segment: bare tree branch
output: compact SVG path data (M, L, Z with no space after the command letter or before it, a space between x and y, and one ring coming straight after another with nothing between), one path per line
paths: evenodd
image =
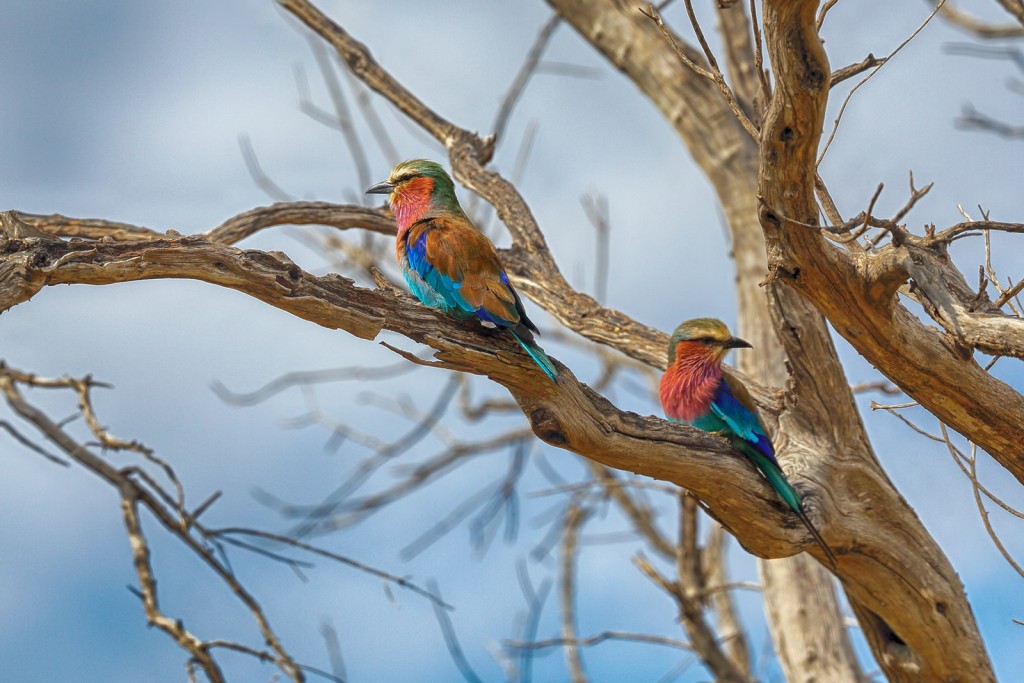
M482 683L482 681L473 669L466 658L459 643L448 612L436 603L432 603L434 607L434 613L441 628L445 643L451 656L464 680L468 683ZM428 590L432 593L440 595L436 582L432 580L428 582Z
M913 236L900 221L922 192L913 188L905 211L885 223L871 216L878 192L864 213L846 225L813 168L831 73L813 25L816 2L766 2L765 39L776 70L777 89L765 118L763 135L752 137L734 111L754 87L745 75L734 100L687 2L712 78L682 65L657 29L620 0L551 0L560 13L650 95L691 148L721 197L737 249L741 309L766 300L774 322L755 329L757 345L780 350L761 359L792 370L785 378L765 380L788 389L782 394L754 385L783 466L841 561L837 570L877 658L892 680L973 675L984 681L992 672L961 588L948 563L878 466L818 311L900 387L986 448L1020 479L1024 461L1013 449L1022 426L1005 418L1020 413L1021 397L969 361L971 348L1015 354L1019 321L989 303L981 285L975 293L947 257L949 243L983 226ZM259 209L201 236L159 235L145 228L42 216L43 230L13 213L1 216L0 310L32 297L48 284L102 284L165 277L189 278L236 289L312 322L369 339L389 329L434 349L433 362L387 344L410 362L482 374L507 388L537 436L602 464L663 478L689 488L749 548L762 555L789 555L809 542L761 479L718 438L620 411L569 374L559 386L543 385L514 344L411 303L374 275L377 247L345 251L349 262L376 281L379 290L364 289L337 275L316 279L279 254L237 250L228 245L266 226L303 222L394 233L387 212L313 203L296 203ZM664 366L665 337L567 286L529 209L510 182L485 169L495 140L481 138L438 116L375 63L368 50L304 0L280 2L331 44L348 68L447 148L457 178L493 205L513 236L513 246L502 255L518 287L571 329L655 368ZM503 508L512 504L520 457L513 454L507 474L459 509L480 510L474 526L483 546L490 542ZM610 479L592 485L600 502L615 500L647 543L661 552L667 549L642 499ZM185 509L181 486L165 466L174 494L138 468L128 473L180 526L198 528ZM659 577L667 591L689 580L705 597L710 590L701 568L686 564L677 583ZM896 293L915 299L947 332L935 332L901 305ZM771 276L762 291L748 285L763 278L764 258L750 255L762 246L757 209L768 241ZM1011 305L1019 287L1001 285L991 272L979 282L995 282L1001 305ZM605 362L595 387L610 386L619 365ZM835 231L817 228L816 190ZM727 60L739 60L751 49L748 39L727 47ZM52 237L62 229L87 234L88 241L63 242ZM99 441L131 449L95 424L90 425ZM262 657L262 651L211 641L209 647L227 647ZM767 81L758 65L759 93L767 99ZM430 464L443 469L453 456L448 451ZM701 56L685 44L681 50L697 65ZM574 633L562 640L570 649L582 646ZM864 245L859 240L871 227L880 231ZM743 658L726 650L725 659L738 666ZM310 410L305 423L327 422ZM906 348L886 348L893 338L906 343ZM755 186L758 158L761 163L760 193ZM695 531L683 540L696 550ZM573 484L550 477L567 492ZM196 518L214 498L196 508Z
M733 585L727 581L726 568L727 564L725 550L728 537L722 527L716 523L712 523L707 542L701 554L701 570L706 582L702 591L705 599L709 601L715 613L720 636L723 641L726 654L740 672L747 677L751 677L751 662L749 649L737 608L729 587Z
M505 641L505 646L511 649L522 650L537 650L555 647L566 647L571 645L577 647L591 647L610 640L654 644L692 651L690 644L680 640L654 635L615 631L604 631L594 635L576 639L571 642L562 637L531 641Z
M748 677L743 671L743 663L735 660L727 654L720 643L721 639L710 626L704 616L705 584L706 577L703 572L702 551L699 546L698 535L698 510L696 500L681 491L678 498L679 522L679 538L676 556L676 576L677 584L671 592L679 607L681 619L695 651L718 681L748 681ZM651 576L648 569L643 571Z
M979 391L991 390L1021 411L1020 396L1007 387L1000 393L994 380L979 368L973 374L937 337L894 300L894 292L901 280L872 273L872 262L892 258L900 247L887 247L890 253L859 257L859 263L844 252L832 247L815 230L784 228L779 212L804 223L815 224L818 211L814 196L814 171L827 97L830 68L815 27L816 0L801 2L766 2L766 37L778 84L775 97L765 118L761 174L761 221L767 239L770 267L777 277L809 299L857 349L905 391L937 414L955 415L957 424L973 435L984 433L993 453L1010 456L1009 442L991 443L1006 438L1002 427L963 424L978 408L975 390L964 390L972 380ZM918 680L942 675L992 681L993 672L973 619L960 619L969 612L958 579L940 549L928 543L928 561L912 574L931 573L930 585L944 594L941 611L930 601L901 614L847 581L843 584L880 664L891 680ZM800 369L809 339L800 337L804 330L796 328L781 341L789 347L798 387L804 374L821 376L820 367ZM951 409L946 400L970 394L972 408ZM935 644L959 642L955 655ZM943 386L943 379L956 376L958 387ZM881 341L901 339L899 346ZM942 366L955 361L956 371ZM948 601L954 601L958 606L950 610Z
M650 18L658 27L681 61L697 75L710 81L718 87L734 115L746 131L752 138L757 139L760 133L741 108L718 66L716 61L708 46L693 12L691 2L687 0L687 7L691 22L705 51L705 56L708 61L709 69L696 62L687 52L680 48L673 34L664 23L660 15L653 5L648 5L646 11L640 11Z
M187 525L182 523L186 513L180 507L172 511L132 477L139 472L136 468L117 469L79 443L41 411L27 402L17 387L17 383L37 383L31 376L4 367L0 372L0 389L12 409L25 420L36 426L45 437L59 447L73 460L104 480L120 493L127 532L132 545L132 555L148 620L166 632L189 653L212 681L225 681L219 666L209 654L210 643L202 641L183 626L182 620L168 617L159 610L148 546L142 533L137 506L142 504L168 532L175 536L213 572L250 612L270 650L259 658L274 662L285 676L296 682L305 680L302 667L294 661L284 648L257 601L230 571L226 569L202 543L192 536ZM75 381L66 379L63 385L74 390ZM62 381L55 381L49 386L59 386Z
M495 141L499 144L503 139L507 124L513 110L533 75L537 73L541 58L560 22L560 17L553 15L541 28L521 67L509 88L498 111L492 128Z
M918 28L883 59L874 59L871 55L865 62L869 61L873 62L870 73L866 76L853 87L844 100L834 121L832 130L817 160L817 164L820 165L826 154L838 130L839 125L846 108L856 91L875 75L886 63L894 57L921 32L941 9L947 0L941 0L938 4ZM852 72L859 72L865 70L869 67L858 64L851 69ZM834 75L830 79L830 87L843 79L836 80ZM849 76L843 74L844 78L854 75L850 72Z
M580 654L576 634L575 599L576 566L579 531L589 515L589 511L574 501L569 506L565 519L560 572L560 599L562 615L562 640L564 644L566 661L573 683L586 683L587 679Z
M1024 26L1017 24L995 24L983 21L973 15L958 8L950 2L942 6L942 13L945 19L981 38L991 39L1012 38L1024 36ZM930 5L931 0L927 0Z

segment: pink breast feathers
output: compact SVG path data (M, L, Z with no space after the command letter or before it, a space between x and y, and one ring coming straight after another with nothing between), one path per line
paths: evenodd
M433 178L421 177L407 182L396 192L392 202L392 208L399 230L400 235L426 214L430 208L432 191L434 184Z
M708 353L680 353L673 364L667 369L661 380L659 388L659 396L664 412L669 418L689 423L707 414L716 392L721 375L721 368Z

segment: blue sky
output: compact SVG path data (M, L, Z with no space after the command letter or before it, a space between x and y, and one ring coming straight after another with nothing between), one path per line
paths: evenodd
M305 68L318 103L328 106L306 38L271 1L180 2L44 0L0 5L0 91L6 94L0 113L0 208L117 220L188 233L209 229L232 215L270 201L251 181L239 151L238 136L248 134L266 172L293 196L347 202L362 189L341 137L300 113L293 69ZM96 395L101 417L114 433L146 442L175 465L195 504L217 489L225 494L209 513L210 523L286 526L251 495L258 488L299 503L320 501L366 453L353 443L328 453L323 428L285 429L281 421L304 412L301 394L290 391L254 408L227 407L209 389L215 379L238 391L252 390L287 370L390 364L398 359L384 348L300 321L237 293L190 282L158 281L102 287L52 287L0 317L1 356L13 366L50 376L93 374L116 388ZM536 77L523 97L493 164L509 174L526 128L536 121L537 139L520 186L565 273L581 290L593 288L593 233L578 202L582 194L607 194L612 225L609 305L664 331L697 314L736 318L728 248L712 191L662 117L567 27L560 27L547 58L594 68L596 78ZM5 440L0 496L0 661L11 681L184 681L184 655L164 634L145 628L141 607L126 587L135 583L115 493L79 469L59 469ZM960 222L957 204L991 210L993 219L1020 221L1019 144L955 128L953 122L966 102L1007 120L1021 122L1021 100L1004 89L1010 65L949 55L942 47L965 37L936 21L857 94L821 170L845 216L864 210L878 182L887 184L876 213L890 215L906 200L907 172L937 185L910 217L911 226ZM372 49L379 61L441 113L467 129L485 132L548 10L541 2L466 2L325 2L320 6ZM410 562L399 551L460 501L502 475L511 456L503 452L478 457L445 479L354 529L324 540L328 547L396 574L438 579L469 660L486 681L503 680L492 653L524 606L513 568L537 541L550 498L523 496L520 540L475 557L464 525ZM286 567L238 554L234 564L263 601L287 646L305 662L328 666L318 626L327 618L338 629L350 680L454 680L457 676L427 602L399 589L391 600L376 579L321 563L302 582ZM888 472L945 550L964 582L998 672L1007 681L1024 675L1019 653L1024 641L1024 590L984 532L967 483L942 448L916 437L893 417L868 410L870 396L860 399L875 447ZM587 545L581 577L580 633L633 628L680 637L670 605L629 565L635 544ZM147 519L165 609L205 637L233 637L257 645L259 638L241 610ZM825 36L833 68L890 51L924 19L924 3L841 3L830 13ZM316 391L322 407L383 437L404 425L364 395L403 396L425 410L444 383L439 372L423 369L380 384L329 386ZM610 643L583 653L593 681L658 680L683 657L644 645ZM297 229L275 229L248 240L242 247L283 250L311 273L328 272L327 259L296 239ZM445 155L379 100L375 105L404 157ZM996 465L982 464L984 482L1020 508L1021 488ZM548 336L543 345L585 379L593 379L593 362ZM757 596L740 597L757 653L767 639ZM1005 276L1023 259L1020 240L999 240L995 264ZM993 513L993 522L1017 557L1024 555L1020 523ZM566 678L560 651L535 661L535 681ZM232 680L266 680L270 669L228 656ZM850 381L875 380L873 368L840 342ZM622 408L657 414L656 403L619 388L613 398ZM954 252L968 274L981 262L981 244L964 239ZM545 448L542 455L568 476L581 472L569 455ZM540 637L557 634L557 608L552 596L541 620ZM1001 361L997 372L1017 388L1024 387L1020 363ZM737 578L756 580L754 561L734 547ZM529 565L535 585L556 570L550 559ZM429 440L408 457L415 462L440 452L442 444ZM487 434L494 426L452 423L465 438ZM71 414L73 405L35 393L57 415ZM533 469L521 485L524 494L548 487ZM593 523L593 533L623 528L613 515ZM373 173L383 179L391 162L373 150ZM677 3L665 15L684 34L685 14ZM383 487L397 476L387 469L370 486ZM553 327L536 305L529 308L544 329ZM777 681L778 669L761 661L763 676ZM477 394L502 396L480 379ZM934 429L934 419L918 411L919 424ZM702 677L693 666L682 680ZM845 90L831 104L830 122Z

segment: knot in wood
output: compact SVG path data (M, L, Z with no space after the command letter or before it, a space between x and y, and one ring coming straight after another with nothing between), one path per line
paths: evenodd
M344 52L343 57L353 72L357 74L363 74L368 72L374 63L365 45L353 40L353 48Z
M762 224L767 223L777 229L781 228L782 222L778 215L766 206L762 206L761 209L760 221Z
M44 250L38 250L31 257L29 265L35 269L44 269L50 264L51 260L48 253Z
M57 244L41 243L37 245L25 244L34 240L24 240L19 242L21 247L31 249L30 253L32 254L29 260L29 267L37 269L46 269L56 262L69 251L63 248L64 243L59 240ZM19 241L11 240L12 244Z
M562 428L560 423L553 413L549 409L542 407L532 410L529 416L532 429L537 436L547 443L559 447L566 445L569 440Z
M825 73L815 64L807 63L805 71L802 72L800 79L801 84L809 91L817 91L822 88L826 81Z

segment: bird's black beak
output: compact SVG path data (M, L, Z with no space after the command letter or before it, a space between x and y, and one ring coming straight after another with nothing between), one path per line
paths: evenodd
M394 184L388 181L382 181L372 186L366 190L365 194L390 194L394 188Z
M735 348L753 348L750 343L742 339L736 337L732 337L724 342L723 346L728 349Z

